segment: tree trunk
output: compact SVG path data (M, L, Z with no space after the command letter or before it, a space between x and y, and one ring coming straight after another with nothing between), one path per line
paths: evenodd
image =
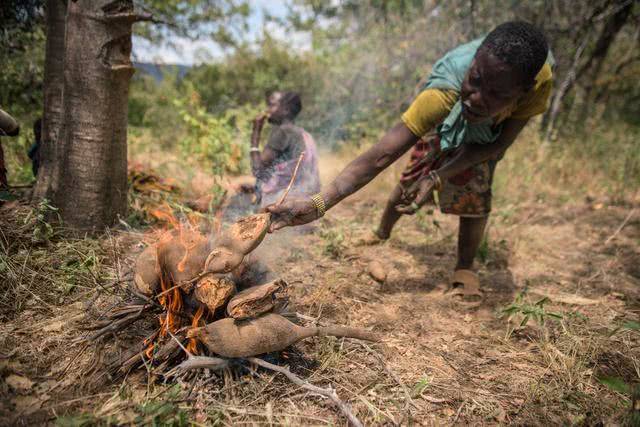
M58 152L62 115L62 99L64 80L65 25L66 13L66 0L46 0L46 46L44 76L44 101L42 125L42 141L39 150L40 165L38 173L38 178L33 195L34 200L46 198L52 199L54 193L58 187Z
M585 119L592 105L591 100L591 95L602 67L610 48L619 32L628 20L632 10L633 2L626 0L618 0L612 6L613 10L604 24L590 58L584 66L582 71L584 72L585 101L580 117L581 121Z
M116 222L118 218L126 213L127 203L127 103L129 83L134 70L130 61L132 24L141 18L134 13L133 1L129 0L78 0L69 2L66 25L63 115L64 128L61 137L63 151L60 155L59 190L54 193L53 204L58 207L64 224L78 231L100 231Z

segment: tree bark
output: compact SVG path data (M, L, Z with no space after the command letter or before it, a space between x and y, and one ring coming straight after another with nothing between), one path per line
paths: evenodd
M58 207L64 224L74 230L90 232L100 231L116 222L118 218L126 213L127 203L127 102L130 79L134 71L130 61L132 24L142 18L135 14L132 0L77 0L68 3L66 29L63 110L63 129L60 146L64 150L60 154L59 191L54 192L53 205Z
M39 150L40 164L37 183L34 189L33 200L39 200L44 198L53 199L53 193L58 189L58 158L57 153L59 146L59 139L62 121L62 99L64 80L65 24L66 16L66 0L46 0L46 42L44 76L44 100L42 126L42 141Z

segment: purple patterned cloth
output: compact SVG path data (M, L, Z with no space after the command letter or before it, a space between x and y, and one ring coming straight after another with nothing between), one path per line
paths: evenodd
M292 187L290 194L295 196L306 195L317 193L320 189L320 182L318 168L317 149L316 144L312 136L307 132L302 129L302 134L305 146L304 157L301 164L295 181ZM275 202L280 194L285 190L289 183L298 160L298 158L294 158L281 163L276 164L273 168L273 172L269 179L263 184L262 189L263 194L262 205L265 206Z

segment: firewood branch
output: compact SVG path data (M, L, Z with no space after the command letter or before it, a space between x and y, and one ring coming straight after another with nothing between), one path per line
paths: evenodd
M191 370L203 369L220 370L229 367L230 362L227 360L215 357L201 356L196 356L190 355L187 359L167 372L165 375L167 377L176 376Z
M296 164L290 181L284 192L281 197L276 204L276 206L280 206L283 203L291 189L296 179L298 173L299 167L304 157L305 153L306 152L302 152L299 157Z
M322 388L314 385L302 379L290 371L288 367L284 367L272 364L256 357L247 357L246 360L264 368L284 375L292 382L302 388L316 394L329 398L338 408L353 426L362 427L363 425L353 413L349 405L340 399L333 388Z
M120 315L124 314L124 316L117 316L111 320L106 322L106 326L100 328L92 335L88 337L82 337L74 340L74 343L87 342L92 342L109 333L113 333L121 331L129 325L142 318L146 314L146 310L151 307L148 305L143 305L131 312L125 310L121 311Z

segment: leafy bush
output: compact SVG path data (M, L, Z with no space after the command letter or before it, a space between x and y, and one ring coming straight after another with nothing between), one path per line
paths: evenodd
M226 173L235 174L246 171L248 167L248 151L252 119L259 113L260 109L248 105L229 109L218 115L210 114L203 105L199 93L193 89L189 98L182 98L174 99L173 104L184 126L185 132L179 143L179 147L183 156L195 161L208 168L216 175L222 175Z

